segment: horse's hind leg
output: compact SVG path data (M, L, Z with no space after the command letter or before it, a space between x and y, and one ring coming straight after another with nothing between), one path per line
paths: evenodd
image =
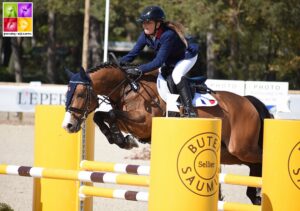
M247 195L253 204L258 205L262 204L261 203L261 188L249 187L247 189ZM248 165L250 169L250 176L262 177L262 165L261 163L257 163L255 164L250 164Z
M223 143L225 142L221 142L221 164L225 164L229 165L234 164L244 164L244 162L240 160L236 157L231 154L228 150L225 144Z
M259 117L256 113L250 117L246 120L240 118L240 121L235 121L231 131L231 135L229 143L226 144L228 149L231 154L235 156L242 161L249 163L262 163L262 150L258 143L261 124ZM248 121L246 125L245 121Z

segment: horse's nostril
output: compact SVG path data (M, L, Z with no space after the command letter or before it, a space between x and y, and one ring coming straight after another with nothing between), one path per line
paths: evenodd
M71 123L68 123L67 126L68 130L69 129L73 126Z

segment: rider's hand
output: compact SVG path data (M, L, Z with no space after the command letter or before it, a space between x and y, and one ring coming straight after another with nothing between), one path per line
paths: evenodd
M131 63L127 62L119 61L120 66L124 67L128 67L130 64Z
M126 73L130 76L137 77L142 75L142 71L137 67L131 67L127 69L126 68Z

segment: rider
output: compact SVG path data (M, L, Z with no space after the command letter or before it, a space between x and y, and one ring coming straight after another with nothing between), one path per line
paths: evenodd
M155 69L160 68L160 72L163 72L164 67L169 67L173 69L170 73L180 95L180 99L184 106L185 114L189 117L198 117L192 105L192 96L187 79L183 76L195 65L198 54L198 44L188 42L184 36L183 27L177 23L166 21L164 10L158 6L149 6L144 9L138 20L138 22L142 23L143 31L140 35L133 49L126 55L120 59L120 63L132 62L140 53L146 45L147 46L154 50L156 55L154 59L150 62L128 70L128 72L134 75L137 75L155 70ZM166 76L166 73L162 74Z

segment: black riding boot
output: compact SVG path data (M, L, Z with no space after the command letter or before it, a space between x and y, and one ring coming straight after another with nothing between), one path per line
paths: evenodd
M197 117L197 115L192 104L192 96L187 79L184 77L182 77L180 82L177 86L177 89L179 93L181 101L184 107L184 115L186 115L188 117Z

